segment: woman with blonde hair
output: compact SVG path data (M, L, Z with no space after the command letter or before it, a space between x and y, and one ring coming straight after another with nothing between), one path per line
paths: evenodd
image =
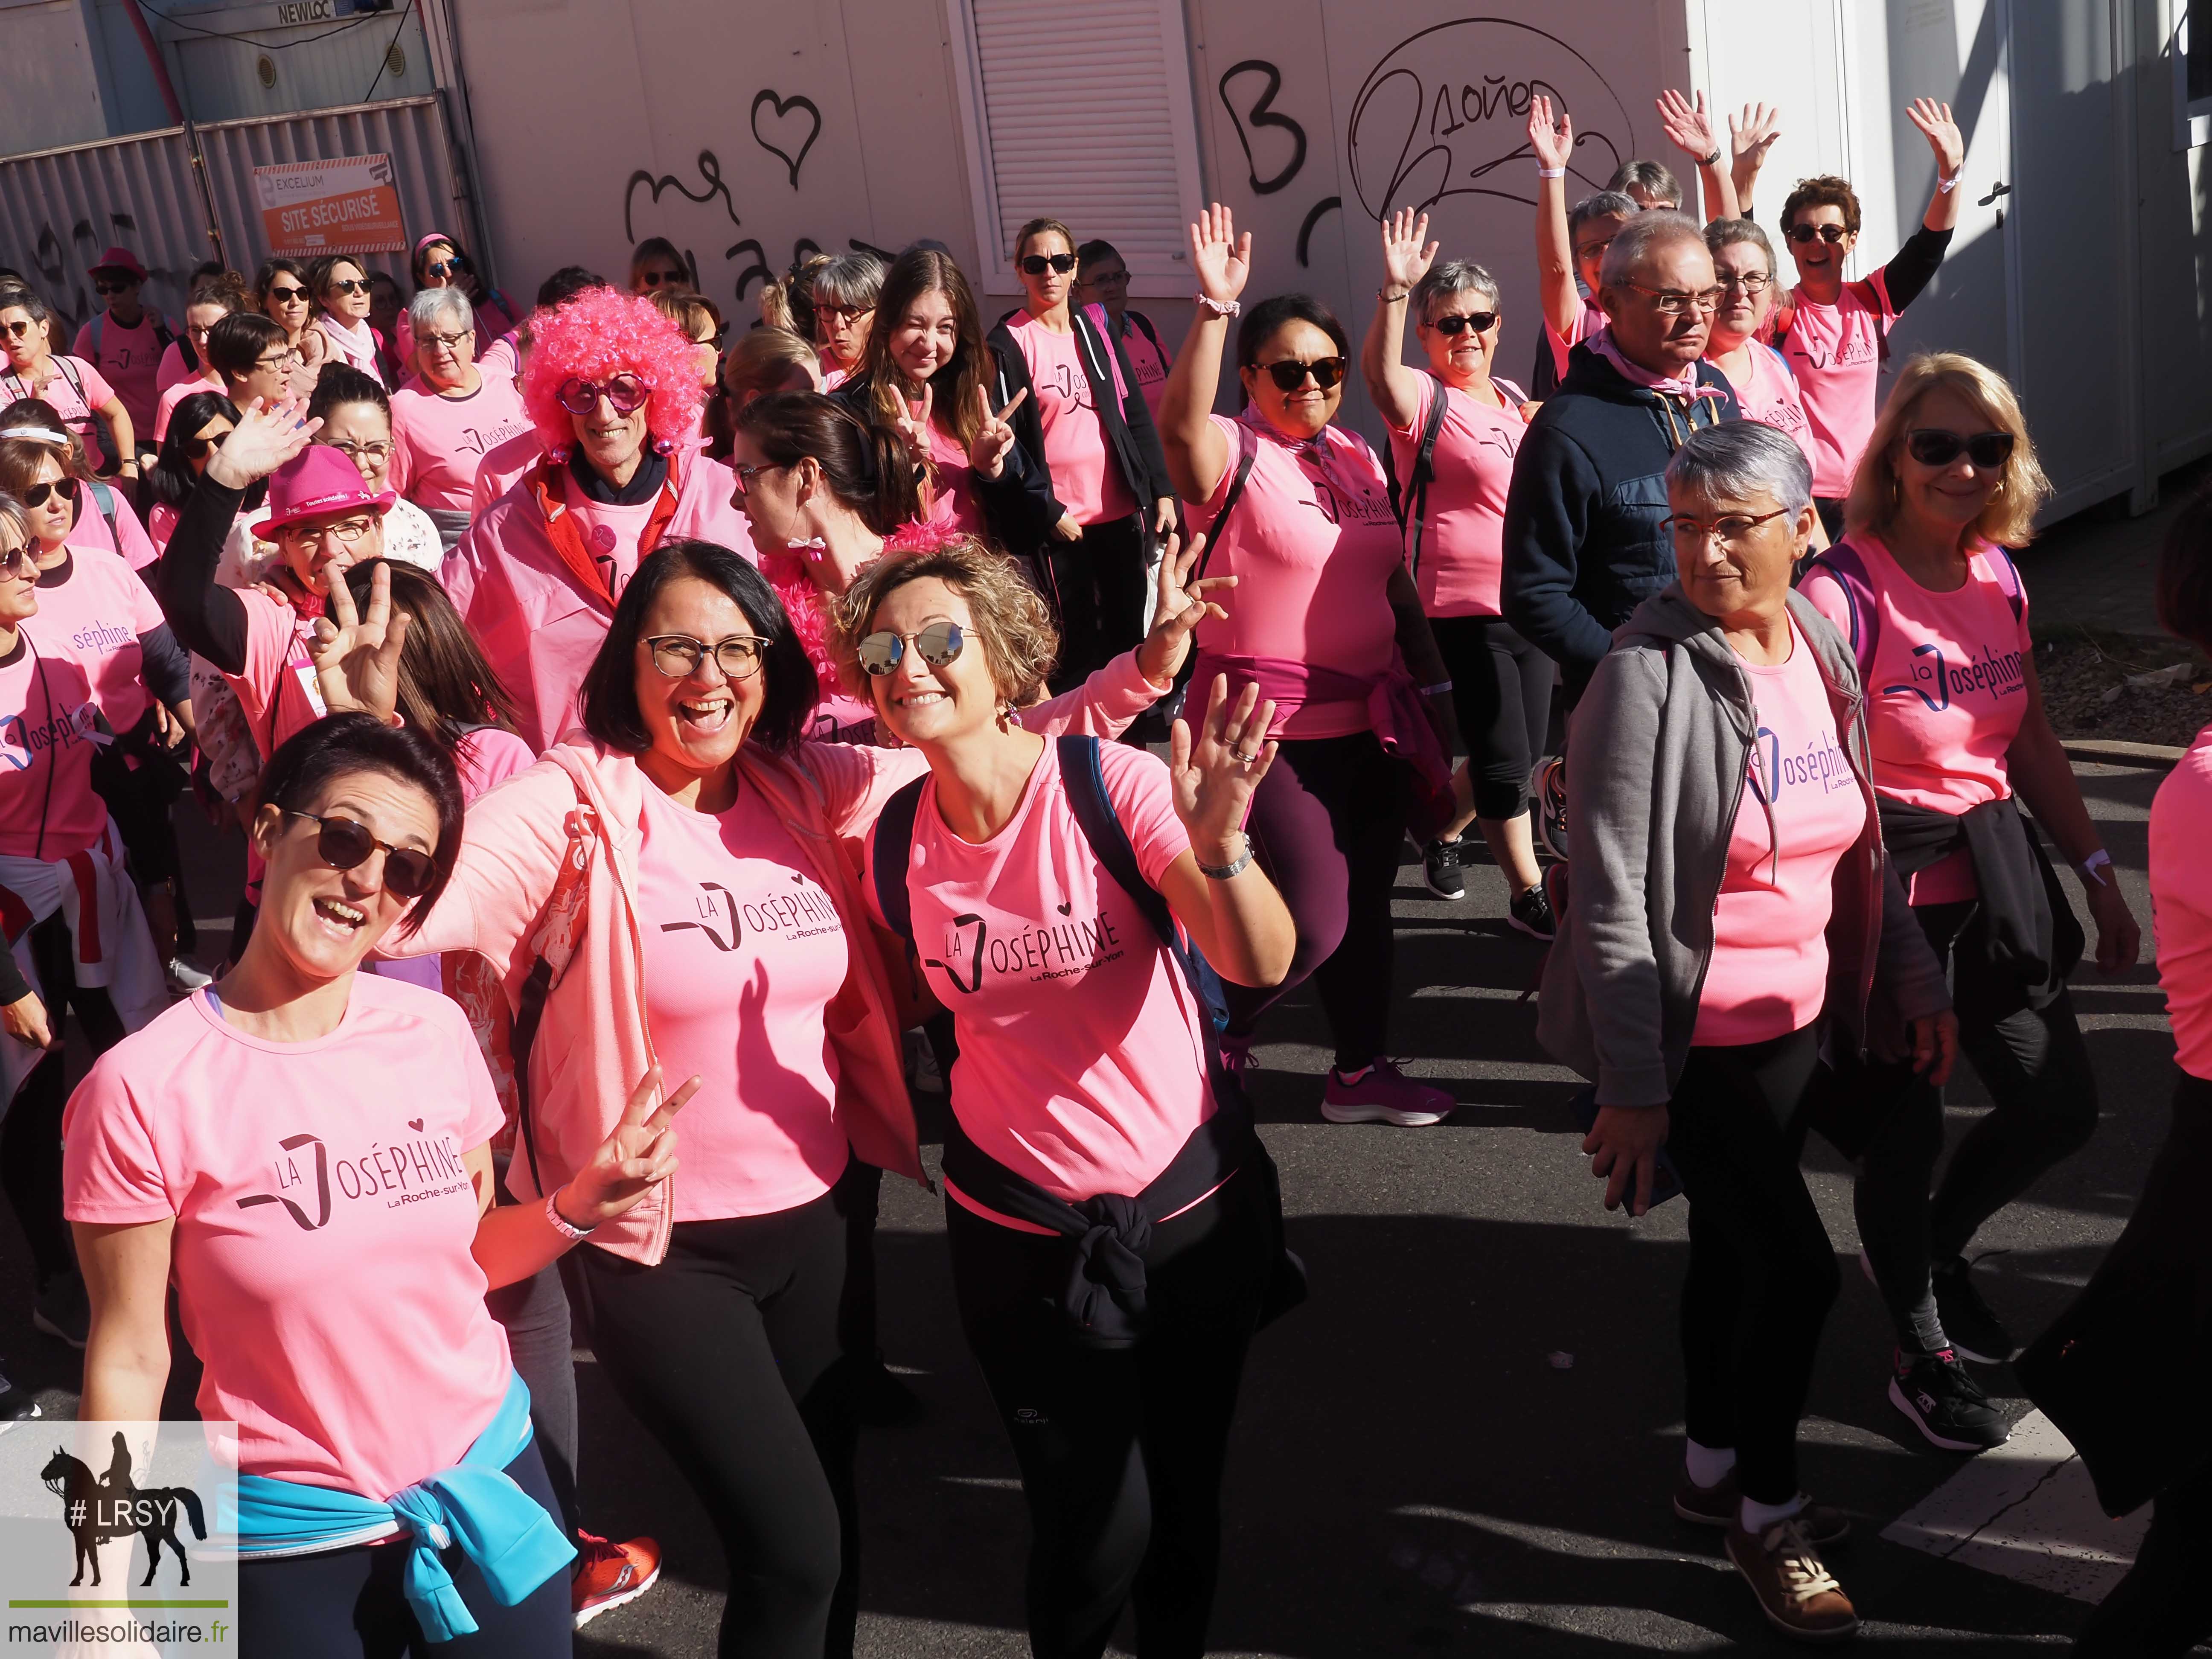
M2084 941L2038 841L2039 823L2075 869L2098 930L2097 965L2113 975L2136 961L2141 934L2042 702L2029 630L2027 599L2010 551L2032 539L2033 515L2050 493L2014 392L2002 376L1969 356L1918 355L1905 366L1872 431L1846 501L1847 534L1806 571L1801 591L1850 639L1861 667L1883 836L1923 930L1951 976L1962 1046L1996 1105L1965 1137L1930 1199L1930 1179L1945 1137L1942 1090L1899 1067L1840 1058L1836 1072L1844 1151L1861 1159L1856 1209L1868 1262L1897 1328L1890 1399L1936 1446L1969 1452L2002 1443L2009 1431L1960 1361L2009 1362L2018 1346L1970 1283L1965 1251L1979 1226L2087 1139L2099 1115L2095 1079L2065 984Z

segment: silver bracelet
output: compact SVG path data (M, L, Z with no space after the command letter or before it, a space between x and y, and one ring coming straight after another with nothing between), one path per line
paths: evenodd
M1194 303L1224 319L1237 317L1241 313L1241 304L1237 300L1218 301L1200 292L1194 298Z
M1254 855L1252 845L1249 834L1243 834L1243 851L1233 862L1226 866L1210 866L1200 860L1197 860L1197 866L1202 875L1211 879L1227 880L1234 878L1252 863Z
M570 1243L585 1241L596 1229L596 1223L592 1228L577 1228L561 1215L556 1207L557 1193L548 1196L544 1208L546 1218L558 1234Z

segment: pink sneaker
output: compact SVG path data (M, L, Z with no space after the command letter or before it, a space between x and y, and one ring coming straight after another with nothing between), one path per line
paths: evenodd
M1456 1109L1456 1099L1448 1091L1423 1085L1404 1076L1395 1060L1378 1056L1355 1081L1346 1081L1339 1070L1332 1067L1326 1083L1322 1111L1325 1120L1340 1124L1382 1122L1399 1127L1425 1127L1441 1122Z

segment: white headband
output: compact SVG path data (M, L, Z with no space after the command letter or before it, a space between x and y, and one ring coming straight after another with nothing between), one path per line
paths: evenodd
M0 431L0 439L18 438L33 440L65 447L69 447L70 440L64 433L52 428L33 427L13 427Z

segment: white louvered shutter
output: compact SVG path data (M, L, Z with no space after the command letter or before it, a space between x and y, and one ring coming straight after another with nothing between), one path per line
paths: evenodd
M1089 0L1074 9L1030 0L949 0L971 84L963 88L971 141L981 163L975 217L994 278L1012 279L1012 237L1024 222L1039 216L1060 218L1083 240L1104 237L1121 252L1140 291L1169 278L1177 294L1188 285L1187 227L1200 204L1188 53L1179 0Z

